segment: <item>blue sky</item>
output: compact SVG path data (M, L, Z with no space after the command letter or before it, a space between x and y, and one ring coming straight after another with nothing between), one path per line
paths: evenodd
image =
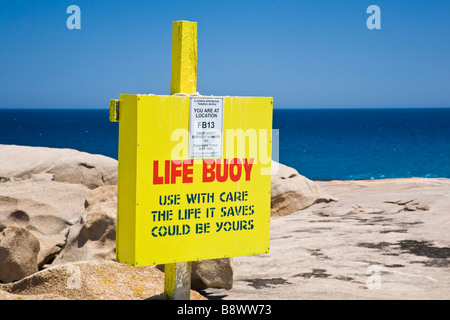
M172 21L189 20L198 22L198 92L207 95L273 96L275 108L403 107L450 107L450 0L366 0L228 1L152 1L54 0L28 1L16 0L0 2L0 108L107 108L110 99L115 99L122 93L142 93L169 94L170 84ZM67 7L74 4L81 8L81 30L70 30L66 27ZM381 10L381 30L369 30L366 25L368 5L377 4Z

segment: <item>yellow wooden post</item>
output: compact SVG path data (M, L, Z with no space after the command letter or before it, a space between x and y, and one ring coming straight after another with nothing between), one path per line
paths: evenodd
M171 81L171 87L170 94L180 93L191 94L196 93L197 75L197 22L181 21L173 21L172 40L172 58Z
M186 21L173 21L172 38L172 55L171 78L171 94L181 93L188 94L192 94L196 92L197 75L197 23ZM165 265L165 282L164 293L169 299L182 300L190 300L191 276L191 262L180 262Z

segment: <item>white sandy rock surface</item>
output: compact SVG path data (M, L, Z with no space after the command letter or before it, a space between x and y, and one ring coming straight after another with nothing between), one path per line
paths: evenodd
M339 198L338 202L320 203L289 215L271 218L271 248L269 254L234 258L235 269L233 288L229 290L206 289L204 293L210 299L355 299L450 299L450 179L405 179L318 182L324 191Z

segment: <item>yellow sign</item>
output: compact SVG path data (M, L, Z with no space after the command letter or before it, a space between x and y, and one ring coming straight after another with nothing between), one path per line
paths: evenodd
M122 95L119 100L120 111L113 117L119 121L119 167L116 260L137 266L161 264L268 253L270 233L270 194L271 136L273 99L264 97L227 97L136 95ZM218 125L222 128L214 131Z

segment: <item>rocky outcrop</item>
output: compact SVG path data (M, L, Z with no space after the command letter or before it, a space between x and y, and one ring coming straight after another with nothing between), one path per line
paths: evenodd
M91 189L101 186L117 184L117 160L101 155L95 155L70 149L61 149L41 147L32 147L9 145L0 145L0 180L6 181L12 179L27 179L37 174L49 173L53 175L53 180L59 182L65 182L84 185Z
M316 203L324 202L337 201L338 199L324 192L320 186L316 183L299 174L297 170L279 163L273 162L272 167L271 190L271 216L284 216L311 206Z
M86 208L93 205L98 203L112 201L116 203L117 201L117 185L109 185L111 186L100 187L93 190L89 193L87 198L86 199L85 204L85 208Z
M52 264L78 261L102 259L111 260L115 260L116 232L117 199L115 191L115 186L99 187L91 191L87 197L85 204L86 208L82 214L79 222L71 227L68 232L66 244L64 248Z
M159 299L164 289L164 274L153 266L135 267L120 263L104 260L96 261L83 261L56 265L33 274L14 283L0 284L0 300L35 300L39 299L54 300L130 300ZM207 300L202 295L191 289L190 300Z
M19 228L21 236L26 235L28 240L19 242L25 246L24 251L32 249L34 258L26 259L4 259L18 264L27 260L23 267L26 272L12 276L0 270L0 281L5 282L17 281L30 273L67 263L75 263L79 261L115 261L115 252L117 193L117 161L106 157L79 152L74 150L0 145L0 231L6 231L8 235L10 228ZM294 169L279 164L280 170L273 176L272 183L273 204L272 215L286 215L321 201L329 201L333 199L327 195L313 182L299 175ZM208 288L220 288L231 289L233 284L233 260L229 258L192 262L192 287L198 290ZM21 252L22 248L16 247L3 255ZM38 245L29 246L30 238ZM33 264L32 269L27 263Z
M24 180L14 180L0 183L0 230L10 226L17 226L28 230L40 242L40 249L38 253L37 262L39 268L54 259L64 246L67 234L71 225L78 224L80 220L81 214L84 210L84 202L89 192L88 188L80 184L71 184L52 181L49 178L50 174L33 175L30 179Z
M11 282L19 280L38 271L38 263L37 259L40 248L39 242L35 236L33 236L31 232L24 228L15 226L11 226L4 229L0 234L0 282Z
M191 286L196 290L202 290L208 288L223 288L227 290L232 289L233 279L233 274L234 270L233 266L233 262L231 258L224 258L222 259L215 259L200 261L196 261L192 262L192 269Z

